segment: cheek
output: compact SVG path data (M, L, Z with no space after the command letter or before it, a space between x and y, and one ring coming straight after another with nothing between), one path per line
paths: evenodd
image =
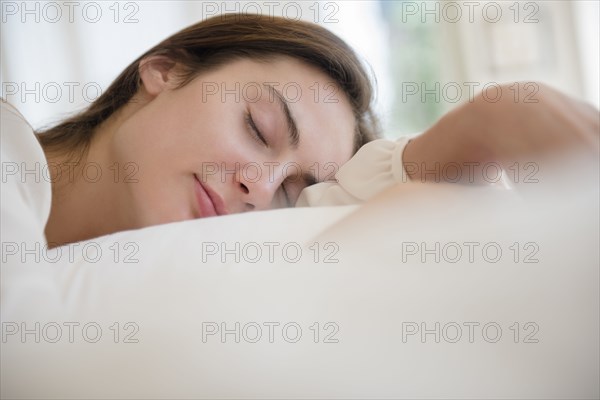
M141 175L149 181L153 181L158 177L162 179L178 174L192 172L202 168L201 163L224 163L228 170L234 168L236 163L260 162L265 152L254 140L247 131L244 120L245 103L221 102L218 96L212 96L205 102L197 102L202 96L194 92L174 92L161 97L156 98L141 109L122 125L115 141L115 147L120 162L135 162L138 166Z

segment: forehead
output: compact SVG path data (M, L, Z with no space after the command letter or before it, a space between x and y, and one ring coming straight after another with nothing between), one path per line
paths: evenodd
M256 89L266 84L278 90L287 102L292 115L296 122L300 136L299 147L294 151L296 159L302 164L313 166L318 162L320 168L329 168L328 172L331 178L332 165L339 167L351 158L354 145L355 118L347 96L332 78L315 67L290 57L278 56L267 61L263 60L242 59L233 61L205 75L201 80L209 79L219 83L224 82L228 90L239 90L241 94L239 100L243 102L255 97Z

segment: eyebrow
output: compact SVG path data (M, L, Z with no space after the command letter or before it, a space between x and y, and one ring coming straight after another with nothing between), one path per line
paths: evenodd
M266 83L262 85L264 85L276 99L284 113L286 120L288 130L289 140L290 144L293 149L297 149L298 145L299 145L300 137L296 122L294 118L291 113L287 100L283 96L276 88Z

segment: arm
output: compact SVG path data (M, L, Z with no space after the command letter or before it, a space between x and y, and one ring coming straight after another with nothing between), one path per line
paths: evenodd
M451 181L455 179L457 165L462 169L461 182L466 183L481 182L485 172L481 170L489 163L496 163L506 169L522 168L527 164L534 163L543 176L544 167L556 165L558 161L575 153L577 161L597 162L599 155L599 125L600 113L592 107L569 97L543 84L521 83L518 91L520 98L514 99L515 87L502 86L502 98L494 103L488 101L480 94L469 102L448 113L429 129L408 144L403 155L404 166L411 180L424 182L437 181ZM508 176L515 179L514 171L508 171ZM533 96L532 89L539 89ZM520 184L522 179L514 183Z
M482 94L447 114L421 135L399 145L399 141L379 140L367 144L336 173L337 182L321 183L304 189L297 204L303 206L356 204L368 201L375 195L394 186L403 186L391 192L413 194L422 188L421 182L441 182L495 184L505 187L539 182L548 183L555 181L563 183L565 177L577 183L583 178L589 181L593 176L580 174L580 170L598 169L598 135L600 113L590 106L576 101L548 87L534 83L520 84L518 92L522 97L515 100L513 95L516 91L514 85L501 87L504 94L497 103L488 102ZM531 97L531 88L539 89ZM400 161L405 171L400 171ZM540 185L528 185L532 188Z

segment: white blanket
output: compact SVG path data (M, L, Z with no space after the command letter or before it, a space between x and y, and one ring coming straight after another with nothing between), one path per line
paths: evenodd
M529 199L490 195L486 190L435 186L393 205L384 201L360 208L353 206L278 210L184 222L119 233L73 246L74 260L68 260L65 247L56 263L43 260L58 256L50 251L39 263L10 256L2 265L2 398L59 398L413 398L417 397L490 398L598 398L598 292L598 190Z

